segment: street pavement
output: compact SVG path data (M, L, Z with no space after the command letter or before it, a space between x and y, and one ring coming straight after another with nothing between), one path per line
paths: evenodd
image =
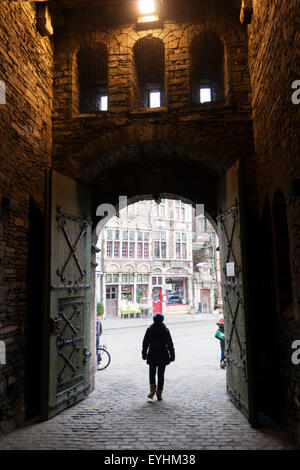
M165 385L162 401L149 402L146 397L149 392L148 379L148 367L141 357L141 345L146 329L152 322L152 318L122 319L105 319L103 323L104 330L102 340L107 346L112 358L111 364L103 371L97 371L95 391L90 394L88 398L46 422L32 423L0 439L0 449L16 449L141 450L201 450L208 449L231 450L235 449L254 450L263 449L274 450L293 449L285 433L252 428L244 417L230 401L226 394L225 371L219 367L219 342L215 337L217 316L213 314L200 314L196 315L169 315L165 321L172 335L177 359L166 368Z

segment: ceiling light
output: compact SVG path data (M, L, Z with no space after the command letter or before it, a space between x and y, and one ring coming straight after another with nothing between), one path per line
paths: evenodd
M151 14L155 12L155 1L153 0L139 0L139 6L140 12L142 15L146 15Z

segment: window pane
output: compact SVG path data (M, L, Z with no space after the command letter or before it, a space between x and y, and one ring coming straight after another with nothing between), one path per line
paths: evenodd
M100 101L100 110L103 111L107 111L108 109L108 96L101 96Z
M127 242L128 238L128 231L123 231L123 240L125 241L126 240Z
M138 258L142 258L143 256L143 245L142 243L138 243L137 248L137 256Z
M130 283L134 283L134 274L129 274L129 281Z
M156 108L161 106L161 92L150 92L149 96L150 108Z
M176 259L180 259L180 243L176 243Z
M154 240L160 240L160 232L159 231L155 231L154 234Z
M117 258L119 257L119 247L120 243L119 242L115 242L114 245L114 257Z
M126 274L122 274L122 283L127 283L127 275Z
M144 232L144 241L149 241L149 232Z
M142 282L142 274L137 274L137 282L140 283Z
M149 245L150 244L146 243L144 245L144 258L148 259L149 257Z
M106 283L111 283L111 274L106 274Z
M106 253L107 257L112 257L112 243L113 242L109 241L107 243L107 248Z
M130 231L129 233L129 237L130 241L134 241L135 239L135 232L134 231Z
M183 243L182 246L182 258L186 259L187 257L187 247L186 243Z
M160 242L157 242L156 240L154 247L154 256L155 258L159 258L160 256Z
M176 242L180 242L181 240L181 236L180 232L176 232L175 235L175 240Z
M129 245L129 256L130 258L134 258L135 256L135 243L131 242Z
M125 258L128 256L128 244L127 242L123 242L122 245L122 257Z
M139 231L137 233L137 237L138 241L142 241L143 239L143 233Z
M166 241L167 239L167 232L166 231L162 231L161 234L161 239L162 241Z
M166 258L166 242L161 242L161 258Z
M119 275L118 274L114 274L113 277L113 281L114 283L118 283L119 281Z
M162 285L162 277L158 277L157 279L157 283L158 285Z
M117 240L117 242L120 238L120 231L119 230L115 230L115 240Z
M143 282L149 282L149 275L147 274L143 274Z
M187 234L186 233L182 233L182 241L185 242L187 241Z
M109 230L111 229L107 230L107 240L112 240L113 238L113 230Z
M211 102L211 88L201 88L200 91L200 103Z

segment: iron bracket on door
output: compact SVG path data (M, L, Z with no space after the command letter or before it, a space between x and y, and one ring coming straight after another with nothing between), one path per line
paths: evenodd
M87 358L89 358L92 354L91 352L87 352L88 350L87 346L86 348L85 346L83 350L84 357L83 364L85 365L87 362Z

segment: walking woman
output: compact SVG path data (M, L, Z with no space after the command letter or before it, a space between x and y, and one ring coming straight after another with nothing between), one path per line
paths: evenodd
M162 400L162 394L164 383L164 375L166 366L175 360L175 352L170 332L163 322L164 318L163 314L155 314L153 317L153 323L146 331L143 342L142 349L142 356L143 360L147 360L147 364L149 365L149 371L150 391L148 398L153 399L156 392L157 400ZM156 384L156 374L157 376L157 387Z

